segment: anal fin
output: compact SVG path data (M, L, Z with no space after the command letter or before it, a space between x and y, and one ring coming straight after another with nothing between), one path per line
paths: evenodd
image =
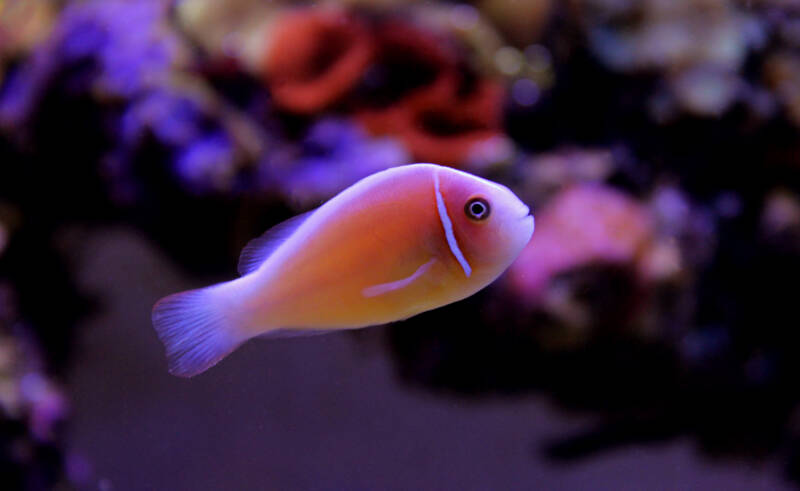
M265 339L276 339L291 338L312 336L325 334L338 331L341 329L295 329L281 328L279 329L271 330L258 336L258 338Z

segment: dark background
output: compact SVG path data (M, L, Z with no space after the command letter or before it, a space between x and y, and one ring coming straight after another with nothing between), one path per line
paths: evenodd
M0 2L0 473L13 489L778 489L794 487L800 475L796 287L800 259L800 6L781 1L692 0L685 2L582 0L492 0L469 2L335 2L322 6L291 2L129 1L31 1ZM505 183L531 206L538 223L532 242L505 276L474 297L396 324L324 336L249 343L208 373L186 380L170 376L150 320L151 305L164 295L234 278L238 253L247 241L283 219L315 207L359 179L382 169L419 160L452 166Z

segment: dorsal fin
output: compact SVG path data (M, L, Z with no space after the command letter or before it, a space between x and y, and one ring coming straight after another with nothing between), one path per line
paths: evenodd
M298 215L278 224L267 230L264 234L248 242L241 253L238 264L238 272L243 276L256 270L287 238L291 236L294 232L315 210Z

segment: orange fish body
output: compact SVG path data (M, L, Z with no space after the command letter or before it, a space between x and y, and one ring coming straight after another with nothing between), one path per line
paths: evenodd
M533 233L533 219L527 207L505 187L453 169L429 164L416 164L390 169L373 175L353 185L307 216L295 219L249 244L239 263L242 278L205 289L174 295L160 301L153 309L153 323L167 350L171 373L188 377L209 368L247 339L261 335L277 335L363 327L399 320L465 298L489 284L511 264Z

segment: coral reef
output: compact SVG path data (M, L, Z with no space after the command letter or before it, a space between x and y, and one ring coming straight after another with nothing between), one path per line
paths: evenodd
M319 204L370 173L415 161L428 161L465 169L507 184L532 207L538 226L532 241L503 279L475 297L388 328L388 350L402 381L421 387L475 396L539 390L565 406L600 414L598 427L555 442L547 451L552 459L577 459L631 442L690 436L712 455L783 455L790 479L800 476L794 374L798 367L793 284L800 269L800 12L792 2L715 0L618 2L609 0L434 2L352 1L315 5L247 0L0 2L0 397L3 467L30 489L80 481L87 464L66 452L61 426L68 421L69 394L60 385L70 366L76 323L92 305L74 284L58 238L65 227L124 223L140 229L192 275L228 271L242 245L274 223Z

